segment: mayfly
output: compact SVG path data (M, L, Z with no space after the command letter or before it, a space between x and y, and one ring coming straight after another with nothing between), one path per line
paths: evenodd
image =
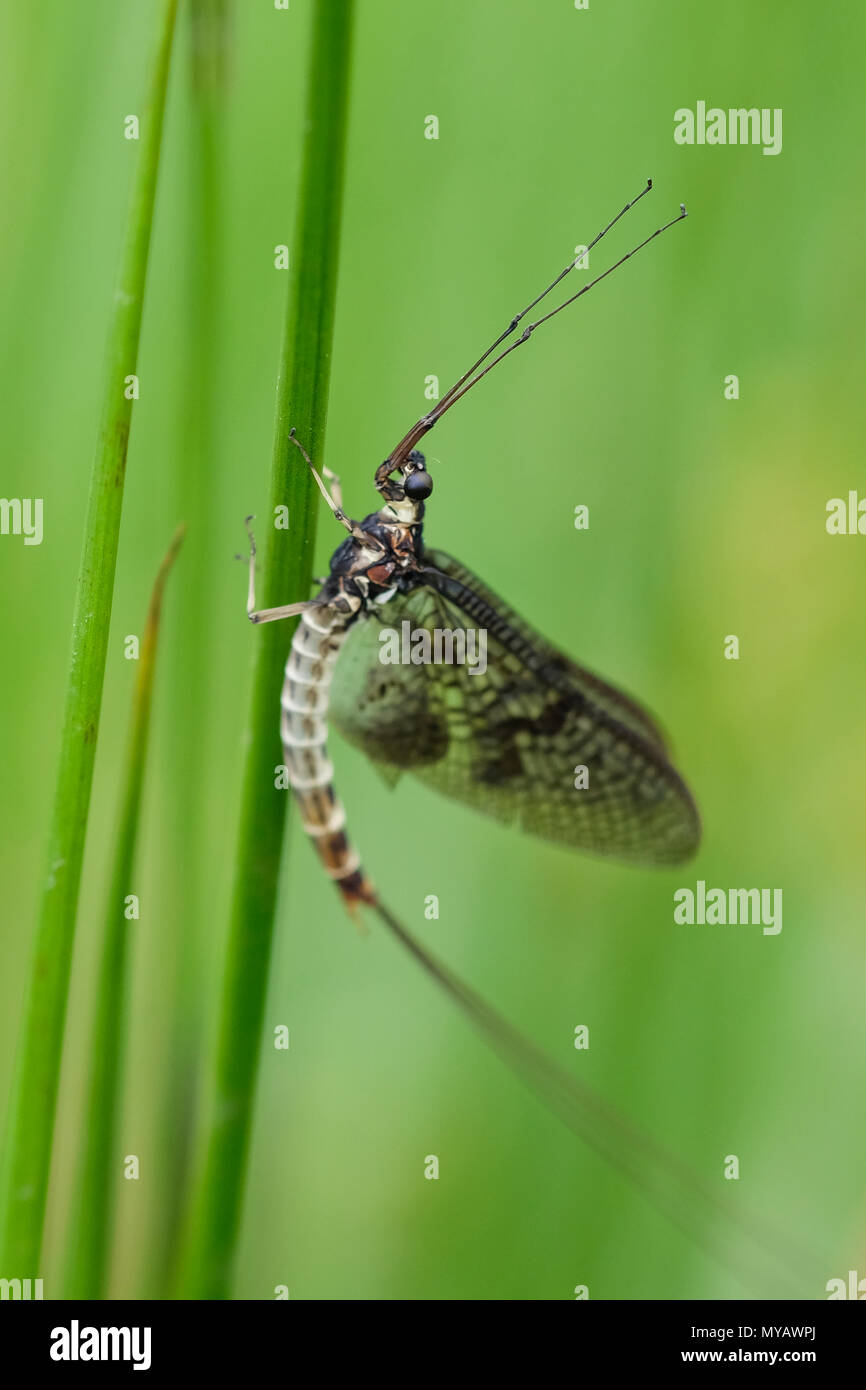
M461 563L425 543L422 520L434 485L418 444L444 414L546 322L579 299L687 214L683 204L678 214L555 307L530 321L515 338L518 327L575 268L574 260L524 309L434 407L409 430L374 473L383 505L358 523L344 513L338 478L325 467L319 471L291 432L334 516L348 534L331 557L330 572L315 598L259 611L255 605L255 545L251 531L247 614L254 624L301 616L290 648L281 698L281 734L288 776L306 832L350 911L368 905L461 1006L484 1035L586 1141L632 1178L679 1226L692 1227L681 1206L685 1190L718 1215L718 1200L699 1188L694 1175L585 1087L563 1073L422 946L383 904L346 832L346 813L333 785L334 771L326 750L328 715L343 734L373 760L392 784L405 771L482 811L558 843L637 864L674 865L691 857L700 841L700 822L693 798L669 759L661 732L640 705L554 649ZM461 664L381 664L378 634L385 619L392 629L486 633L487 663L483 676ZM591 250L653 186L651 180L590 243ZM587 789L575 791L572 772L577 764L589 769Z
M248 614L256 624L300 615L286 668L280 728L288 774L306 828L327 871L349 907L380 902L347 836L345 812L333 788L333 769L326 752L328 713L342 733L377 763L392 782L406 769L445 793L560 843L637 863L676 864L691 856L699 840L699 820L691 795L670 762L659 730L638 704L557 652L463 565L423 542L423 519L434 484L417 444L464 395L539 327L590 290L644 246L687 216L683 205L678 215L559 305L535 320L489 363L489 359L533 309L576 267L573 261L528 305L428 414L419 420L377 469L374 481L385 505L359 523L345 516L337 477L323 468L333 493L302 449L322 494L348 535L332 556L329 575L315 599L256 611L252 546ZM397 628L408 620L413 631L484 632L488 667L482 676L461 664L382 664L377 619ZM591 250L652 187L650 180L589 245ZM578 764L588 768L588 787L576 794L569 772Z

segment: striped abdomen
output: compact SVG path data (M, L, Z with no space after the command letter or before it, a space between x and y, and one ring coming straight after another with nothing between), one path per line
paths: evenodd
M334 667L346 634L345 618L325 606L302 615L292 640L281 697L281 734L289 781L299 806L303 825L314 844L325 869L350 905L359 901L374 901L373 889L361 870L358 853L350 844L345 832L346 813L333 787L333 767L327 755L327 708Z

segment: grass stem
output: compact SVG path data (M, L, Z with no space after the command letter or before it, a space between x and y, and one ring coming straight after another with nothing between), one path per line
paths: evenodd
M255 659L232 904L206 1149L199 1189L195 1195L181 1289L186 1298L225 1298L229 1295L239 1226L258 1063L264 1041L262 1029L284 829L288 806L287 793L274 787L274 769L282 760L279 739L279 692L292 623L283 623L255 630ZM317 0L314 12L302 175L291 266L287 316L280 363L268 516L259 524L266 554L259 603L266 607L307 596L310 582L318 498L310 475L288 437L292 426L314 459L322 461L330 369L341 214L353 0ZM290 530L278 530L272 523L277 507L289 506Z
M201 797L201 768L217 758L224 730L214 728L214 682L219 679L216 642L221 617L213 600L216 564L225 565L213 538L220 533L215 482L223 467L219 375L228 295L225 270L227 201L224 186L230 93L228 79L233 53L234 5L227 0L188 0L186 11L188 112L183 243L185 294L177 300L178 333L183 345L183 382L173 440L176 511L190 522L184 564L165 637L171 718L164 756L166 852L162 866L160 948L167 1016L155 1157L159 1198L148 1215L149 1246L142 1284L142 1295L162 1297L174 1278L178 1240L193 1156L196 1110L203 1061L201 1042L206 996L203 966L210 952L212 901L208 843L213 825Z
M158 13L157 41L145 104L140 113L140 138L118 283L113 302L106 356L102 415L91 479L74 613L65 712L48 845L47 868L41 892L33 961L10 1100L10 1122L0 1192L0 1269L16 1277L38 1276L75 924L105 670L132 405L129 377L136 374L138 350L177 0L162 0Z
M176 532L155 580L140 646L113 863L103 925L87 1097L82 1132L83 1149L78 1186L74 1196L68 1241L65 1297L95 1299L106 1297L110 1232L118 1157L115 1146L119 1078L121 1074L128 946L131 928L123 906L133 887L136 849L147 754L156 652L164 587L186 529L183 525Z

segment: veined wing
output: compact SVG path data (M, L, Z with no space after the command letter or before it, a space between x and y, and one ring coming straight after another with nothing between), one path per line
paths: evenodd
M426 550L423 583L407 595L398 594L381 608L381 617L358 621L350 630L337 665L331 693L331 712L335 725L394 781L406 769L436 789L522 830L576 848L637 863L674 865L693 854L700 836L699 816L689 791L669 761L658 729L640 706L571 661L538 635L466 568L441 551ZM429 632L432 652L434 632L462 634L453 647L476 660L449 664L383 662L389 651L381 636L385 623L403 647L403 623L408 633ZM480 633L486 633L486 668L482 671ZM423 659L422 639L415 638L415 649Z

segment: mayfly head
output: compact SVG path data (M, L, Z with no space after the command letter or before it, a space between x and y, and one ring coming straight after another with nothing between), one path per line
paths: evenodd
M380 489L383 496L391 503L402 503L411 504L418 512L418 520L422 511L422 505L431 494L433 489L433 481L427 469L425 456L419 450L412 450L404 460L394 470L397 476L388 477Z
M403 488L406 498L414 502L423 502L432 494L433 486L432 478L426 468L425 455L414 449L407 460L407 466L402 470L403 476Z

